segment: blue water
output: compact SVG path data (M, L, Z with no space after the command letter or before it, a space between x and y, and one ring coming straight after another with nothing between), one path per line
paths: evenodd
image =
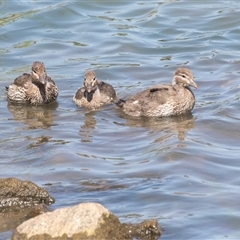
M99 202L110 210L123 222L137 223L145 219L156 218L163 230L162 239L240 239L240 220L239 194L240 174L239 90L240 76L240 29L239 25L240 5L239 0L203 1L177 0L156 2L150 1L11 1L0 1L0 132L0 161L1 177L15 177L25 180L30 180L43 187L57 200L52 209L84 202ZM94 70L99 78L113 85L121 98L126 98L148 87L158 83L170 83L175 69L180 66L187 67L193 72L199 88L193 90L196 98L196 105L191 115L155 120L132 119L125 116L113 105L107 106L96 112L90 112L77 108L72 101L72 96L82 84L84 72L90 68ZM57 103L42 107L18 106L7 104L4 88L24 72L30 72L33 61L44 61L48 75L56 82L60 92ZM0 239L10 239L11 231L0 233Z

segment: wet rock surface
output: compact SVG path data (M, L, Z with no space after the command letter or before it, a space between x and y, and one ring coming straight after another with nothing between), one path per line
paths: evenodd
M53 204L55 202L54 198L51 197L46 190L29 181L22 181L18 179L14 178L6 178L4 179L0 179L0 212L3 212L16 211L20 209L26 208L38 205L43 203L47 205Z
M60 239L58 240L66 239L70 240L89 239L131 239L135 238L140 239L157 239L161 236L161 231L156 221L155 220L149 221L144 221L143 223L135 225L129 224L121 224L116 216L114 215L101 205L97 203L82 203L74 206L58 209L52 212L42 214L23 223L17 227L12 236L12 240L26 240L35 239L39 240L44 239Z
M131 237L132 238L136 239L149 240L155 240L159 238L161 236L162 232L161 228L158 226L158 222L155 220L146 220L141 223L137 224L122 224L125 226L126 230L127 231L128 231Z

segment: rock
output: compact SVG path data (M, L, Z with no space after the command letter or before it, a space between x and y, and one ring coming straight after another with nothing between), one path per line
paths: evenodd
M12 236L12 240L36 240L48 240L52 239L65 240L98 239L112 240L113 239L132 239L133 234L137 233L136 229L131 224L130 228L127 224L121 224L116 216L115 216L100 204L96 203L82 203L74 206L58 209L52 212L42 214L23 223L16 228ZM141 229L138 233L147 229L141 226ZM144 225L149 227L149 223ZM145 239L151 239L150 237ZM158 232L158 237L160 236Z
M161 236L162 232L158 225L157 221L155 220L146 220L142 222L142 223L134 225L135 224L124 224L126 228L129 232L131 236L131 237L139 239L149 240L153 240L157 239Z
M4 179L0 179L0 212L4 212L13 211L28 207L35 206L42 203L49 205L55 202L55 200L49 195L45 189L39 187L35 184L29 181L22 181L18 179L14 178L6 178Z
M119 233L118 229L120 224L117 218L101 205L96 203L83 203L78 205L64 208L58 209L50 213L46 213L22 223L15 231L12 237L12 240L39 239L88 239L93 238L93 236L97 237L100 239L111 239L115 238L115 230L118 235ZM121 236L121 230L119 235ZM125 236L121 237L125 238Z
M46 205L42 204L39 205L26 208L20 209L16 211L0 212L0 233L3 232L9 231L16 228L18 226L23 222L31 218L43 213L51 211L50 210Z

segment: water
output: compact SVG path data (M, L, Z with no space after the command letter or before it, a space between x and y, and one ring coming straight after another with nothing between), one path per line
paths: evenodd
M101 203L116 215L123 222L137 223L145 219L156 218L163 229L162 239L239 239L240 209L239 204L240 164L239 99L240 59L239 55L240 33L239 23L240 5L239 1L159 1L19 1L0 1L0 90L0 126L1 134L0 157L1 177L17 177L23 180L30 180L45 188L57 200L52 209L90 201ZM77 108L72 101L72 96L82 84L84 72L90 68L95 70L99 79L109 82L115 87L119 97L125 98L149 86L159 83L170 83L175 69L179 66L185 66L191 69L199 88L195 90L196 104L192 114L172 118L141 120L128 118L111 104L96 112L90 112ZM4 88L23 72L30 72L31 65L35 60L44 61L48 75L52 77L58 85L60 92L57 103L42 107L7 105ZM11 231L0 233L0 239L10 239Z

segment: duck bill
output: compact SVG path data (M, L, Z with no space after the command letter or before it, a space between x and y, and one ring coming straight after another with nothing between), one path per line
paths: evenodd
M196 83L192 81L190 85L191 86L197 89L198 87Z
M39 82L40 82L44 85L46 82L45 78L45 74L41 75L39 77Z
M92 89L91 87L87 87L86 90L88 93L91 93Z

